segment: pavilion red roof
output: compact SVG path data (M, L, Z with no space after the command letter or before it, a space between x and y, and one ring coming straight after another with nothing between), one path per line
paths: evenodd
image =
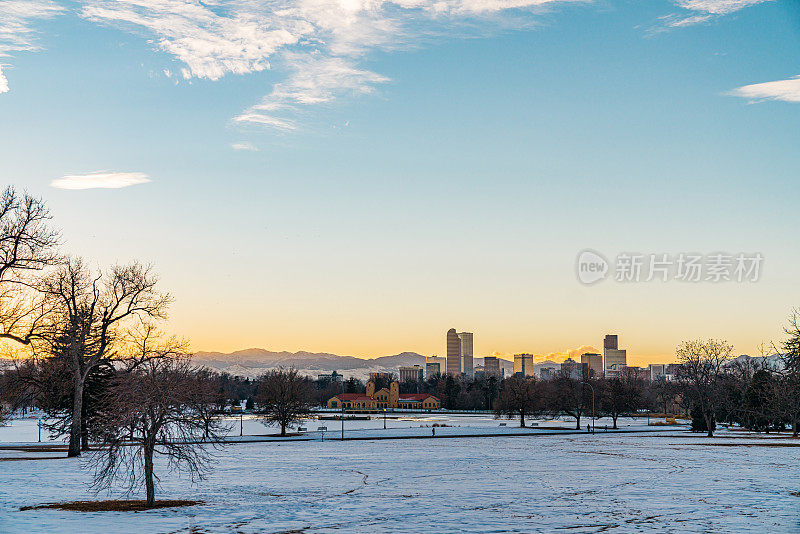
M435 396L428 394L399 394L399 401L423 401L429 398L433 398L439 400Z
M338 394L333 397L343 401L370 401L375 399L369 397L364 394L356 393L347 393L343 394Z

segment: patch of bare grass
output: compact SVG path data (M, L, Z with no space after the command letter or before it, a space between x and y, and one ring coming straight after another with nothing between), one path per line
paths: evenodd
M32 510L51 509L83 512L124 511L135 512L144 511L162 508L169 508L191 506L205 503L203 501L185 500L166 500L156 501L152 506L148 506L145 500L107 500L103 501L77 501L57 503L49 503L38 505L21 507L20 511Z

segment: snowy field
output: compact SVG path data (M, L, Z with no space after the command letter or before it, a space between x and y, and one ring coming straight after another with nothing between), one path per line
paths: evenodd
M800 490L799 448L785 446L797 442L784 437L725 432L711 440L679 430L654 430L638 434L614 433L549 435L535 431L528 436L340 441L325 440L231 444L220 453L212 474L195 486L162 470L162 490L156 497L204 500L203 506L132 513L88 513L47 510L19 511L20 506L51 502L119 497L119 493L94 495L87 486L91 474L78 461L52 457L53 453L23 453L4 449L0 463L0 532L129 533L207 533L472 532L800 532L800 497L791 494ZM46 458L38 461L10 460L22 456Z
M496 419L491 414L449 414L445 413L403 414L394 413L387 415L384 431L384 417L373 414L369 420L345 420L345 437L416 436L430 436L435 424L437 435L491 434L502 433L519 433L518 420ZM14 419L7 427L0 426L0 443L30 443L39 441L38 417L30 416ZM265 426L256 416L246 414L241 417L231 416L225 421L229 427L229 436L235 438L241 435L246 438L265 438L277 434L279 429ZM326 436L336 438L341 437L342 421L332 420L307 419L290 429L297 439L321 439L319 427L327 428ZM559 428L575 430L575 421L572 417L555 420L527 420L531 430L542 428ZM647 427L647 418L620 419L618 425L620 429L643 429ZM599 419L594 423L600 432L605 427L612 428L611 419ZM43 443L62 443L51 439L46 430L42 430L41 439ZM592 420L583 417L581 424L583 431ZM306 429L298 433L298 427ZM333 414L321 414L328 417Z

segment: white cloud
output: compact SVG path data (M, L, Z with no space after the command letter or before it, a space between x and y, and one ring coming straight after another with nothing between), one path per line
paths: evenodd
M245 124L253 124L270 127L280 130L289 131L296 130L297 126L293 121L277 118L270 115L259 113L244 113L233 118L234 122Z
M249 142L239 142L230 144L232 149L239 151L259 151L258 147Z
M689 14L674 14L664 17L663 20L667 27L676 28L698 24L710 21L717 17L728 15L745 8L773 0L676 0L676 4L680 7L693 13Z
M36 38L36 32L33 27L35 21L50 18L63 11L62 7L49 0L0 0L0 58L9 57L16 52L39 50ZM3 74L2 69L3 65L0 65L0 93L9 92L8 80Z
M800 103L800 74L789 79L748 85L732 90L728 94L757 101L760 100L777 100L795 103Z
M0 94L5 93L9 91L9 87L7 79L3 74L2 68L3 68L1 64L0 66Z
M725 15L758 4L772 0L680 0L676 3L682 8L716 15Z
M82 17L142 33L159 48L184 64L178 70L185 79L204 78L215 80L229 74L244 74L269 69L274 61L285 75L260 102L232 119L236 124L264 126L283 131L299 129L296 117L300 107L330 103L340 98L372 93L389 78L359 66L369 52L415 46L424 38L458 29L500 27L499 13L512 10L517 14L538 11L547 6L592 0L273 0L210 0L202 3L196 0L83 0Z
M80 175L68 175L58 179L53 180L50 185L55 188L73 190L79 190L99 188L114 189L122 188L138 184L147 183L151 181L146 174L138 172L112 172L104 171Z
M183 73L184 77L195 77L216 80L227 74L243 74L269 68L268 58L282 47L296 43L304 28L296 28L295 21L255 17L252 13L237 8L238 2L226 4L211 2L204 3L188 0L86 0L82 13L84 17L93 21L143 28L156 37L156 45L185 64L187 68Z
M362 95L374 92L375 85L390 81L386 77L369 71L356 68L349 59L338 57L323 57L308 54L302 55L292 53L288 56L294 71L287 81L276 84L270 94L264 97L260 103L233 119L240 123L254 123L266 125L285 130L296 129L295 123L288 119L276 115L276 113L290 113L296 110L298 106L329 103L344 95Z

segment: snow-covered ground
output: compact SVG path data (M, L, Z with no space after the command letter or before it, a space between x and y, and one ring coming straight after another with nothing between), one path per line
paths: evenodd
M722 431L712 440L680 430L655 430L646 432L548 435L534 431L531 436L342 441L298 441L231 444L220 452L211 476L194 487L160 467L163 488L157 497L199 499L207 503L199 506L134 513L85 513L48 510L18 511L21 505L96 498L87 485L92 474L78 461L58 458L35 461L0 461L0 533L75 532L90 533L177 532L250 533L261 532L331 533L336 532L575 532L792 532L800 530L798 519L800 480L799 448L783 446L799 443L791 438ZM362 430L378 434L383 432L382 428Z
M495 419L491 414L452 414L444 413L404 414L395 413L387 415L385 432L383 416L373 414L369 420L345 420L345 437L363 437L396 435L411 436L429 436L435 424L437 435L486 433L519 433L517 419ZM0 443L38 442L39 438L38 418L31 416L12 420L8 426L0 426ZM233 416L226 419L230 437L263 437L279 433L279 428L265 426L257 416L246 414L241 417ZM292 426L291 431L296 434L298 427L305 429L298 438L305 439L320 439L319 430L321 426L327 428L326 437L341 437L342 422L335 420L322 420L313 418ZM532 431L540 427L574 429L575 421L572 417L555 420L527 420ZM647 418L620 418L618 425L620 429L640 429L647 426ZM597 430L613 427L611 419L598 419L595 423ZM51 438L43 429L40 437L43 443L52 443ZM581 424L583 430L592 420L583 417ZM323 417L336 414L322 414Z

